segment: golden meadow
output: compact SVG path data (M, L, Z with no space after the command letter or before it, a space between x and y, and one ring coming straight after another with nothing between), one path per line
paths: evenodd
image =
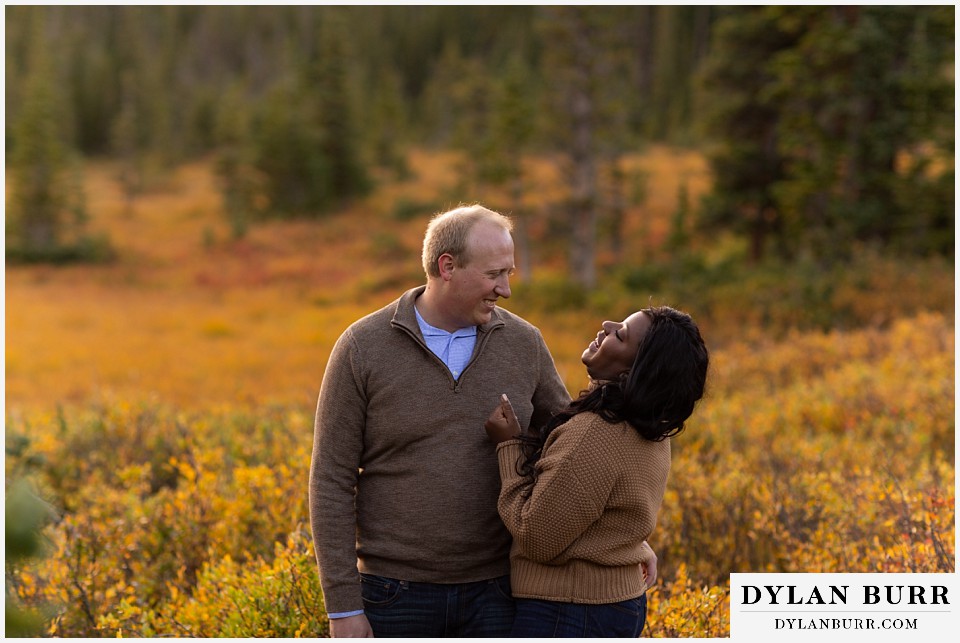
M120 256L112 265L6 268L6 480L28 478L56 513L44 531L44 556L6 574L18 605L44 616L43 634L58 636L299 637L328 633L308 527L307 486L314 404L329 350L346 325L422 281L417 251L428 214L457 204L455 158L419 151L410 158L413 180L383 183L373 194L325 220L259 223L243 240L231 239L209 163L182 166L127 208L109 163L84 168L92 230L107 231ZM647 636L720 637L729 635L728 574L734 572L952 572L955 543L953 266L933 261L891 261L864 251L857 264L816 281L794 273L808 268L745 272L742 280L697 288L676 277L662 288L625 288L610 254L600 256L601 287L568 305L558 261L544 252L506 305L541 327L571 393L583 387L580 353L604 317L614 318L652 302L681 307L696 316L714 353L708 395L674 446L673 470L652 544L659 555L660 580L650 594ZM700 156L656 147L632 162L650 177L646 202L629 213L624 255L639 264L659 254L683 189L694 199L709 181ZM701 245L704 261L720 271L737 251L737 240L718 238ZM554 177L540 165L530 166L545 203ZM400 217L397 203L424 211ZM497 195L475 197L495 207Z

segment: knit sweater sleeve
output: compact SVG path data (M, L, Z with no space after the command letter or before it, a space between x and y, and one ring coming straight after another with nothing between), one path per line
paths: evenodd
M340 338L332 350L321 386L316 415L309 487L309 502L312 530L326 608L332 613L363 609L357 565L355 494L362 451L366 404L355 340L349 328Z
M526 480L515 469L521 450L520 442L508 441L500 444L497 451L502 483L498 506L501 517L523 554L535 562L548 563L555 560L602 515L608 495L616 481L615 467L611 465L610 445L596 428L604 422L592 415L580 414L553 431L536 466L538 475L528 496Z

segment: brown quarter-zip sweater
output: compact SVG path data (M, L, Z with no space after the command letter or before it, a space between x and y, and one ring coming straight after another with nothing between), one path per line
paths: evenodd
M490 322L479 327L473 357L457 380L425 344L415 317L414 303L423 286L407 291L398 300L350 325L335 344L325 371L318 402L309 491L311 523L326 608L330 613L363 609L358 571L411 581L450 583L489 579L509 573L510 536L497 515L497 502L500 486L497 460L483 427L503 392L509 395L522 427L542 425L550 415L567 405L570 398L538 329L505 309L496 309Z
M670 441L649 442L627 423L610 424L592 412L578 414L552 431L535 466L538 475L531 491L527 480L517 473L517 463L523 452L519 440L502 441L497 449L502 485L498 511L514 538L511 555L511 588L514 596L586 604L612 603L640 596L646 589L639 563L648 560L652 553L645 541L654 528L665 490L670 466Z

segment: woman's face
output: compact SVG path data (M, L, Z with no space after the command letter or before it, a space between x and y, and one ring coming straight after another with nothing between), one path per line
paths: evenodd
M629 371L635 359L641 340L651 326L650 318L644 312L636 312L620 322L605 321L602 325L602 329L582 354L581 360L591 378L597 380L617 380L621 374Z

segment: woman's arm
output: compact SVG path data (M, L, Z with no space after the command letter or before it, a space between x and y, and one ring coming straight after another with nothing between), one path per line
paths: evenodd
M526 478L517 473L516 462L523 455L520 442L507 441L500 444L497 451L502 483L498 507L502 519L525 555L536 562L550 562L559 556L599 518L605 509L605 502L616 480L615 466L610 466L616 458L615 449L597 428L607 423L593 415L578 415L553 431L536 466L538 475L531 489Z

